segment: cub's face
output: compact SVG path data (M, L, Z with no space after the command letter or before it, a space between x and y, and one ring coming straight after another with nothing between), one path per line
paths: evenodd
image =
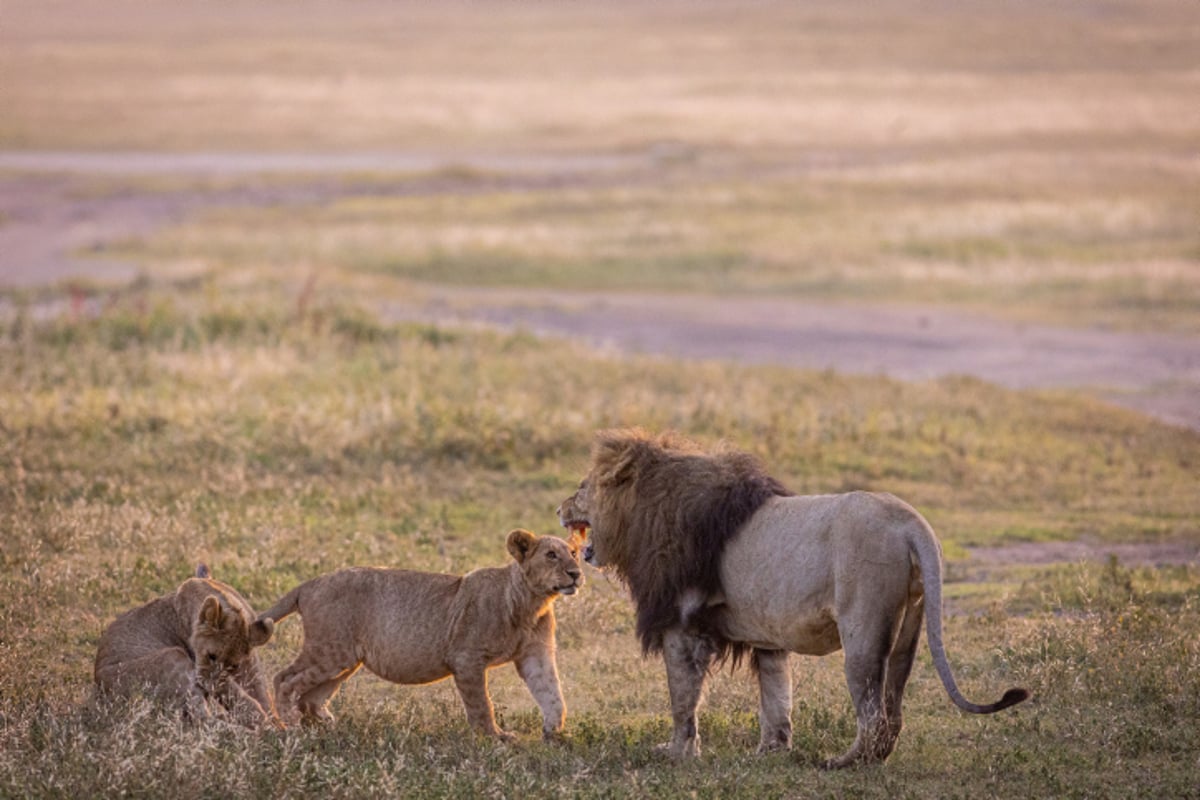
M224 607L216 596L209 596L204 602L194 626L189 642L193 652L198 680L203 686L211 687L241 667L251 655L253 648L266 643L274 630L272 620L248 621L240 610Z
M559 594L567 595L574 594L584 581L578 558L578 546L553 536L539 536L523 530L514 530L509 536L508 544L510 552L519 564L529 583L536 592L547 596Z

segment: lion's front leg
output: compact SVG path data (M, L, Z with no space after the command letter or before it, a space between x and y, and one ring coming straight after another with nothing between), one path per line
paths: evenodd
M543 718L543 739L550 740L561 732L565 722L566 708L562 693L553 649L540 644L531 650L521 654L515 662L516 669L527 686L542 712Z
M760 743L758 749L760 753L790 749L792 737L791 713L792 703L792 689L787 650L772 651L755 649L754 656L760 691Z
M663 651L672 710L673 732L672 740L663 747L672 758L700 756L700 738L697 726L697 711L702 695L705 680L715 655L715 650L710 641L705 638L689 634L679 629L671 629L663 635Z

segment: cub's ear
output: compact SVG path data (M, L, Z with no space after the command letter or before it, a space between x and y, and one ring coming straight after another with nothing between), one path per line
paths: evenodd
M508 534L507 543L507 548L509 552L518 563L522 563L536 545L538 537L534 534L527 530L521 529L515 529Z
M197 566L195 574L195 578L207 579L211 578L211 573L208 566L204 563L200 562Z
M274 628L274 621L268 617L261 617L250 625L249 635L250 647L257 647L266 644L270 639L273 634Z
M224 613L220 601L215 596L210 596L205 599L199 614L199 622L214 630L221 630L224 620Z

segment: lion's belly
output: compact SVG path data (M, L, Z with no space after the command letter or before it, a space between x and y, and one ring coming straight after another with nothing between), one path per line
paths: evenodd
M725 608L722 617L725 633L732 639L768 649L783 649L800 654L824 655L842 648L838 627L839 601L845 603L846 592L838 593L839 575L845 575L845 561L834 538L845 534L840 520L845 519L844 496L781 497L766 504L726 546L722 562L722 580ZM907 570L907 553L887 553L887 560L898 559L897 569Z

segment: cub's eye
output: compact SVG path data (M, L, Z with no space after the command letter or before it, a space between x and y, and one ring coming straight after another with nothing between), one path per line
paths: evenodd
M547 558L551 560L557 560L558 557L556 552L550 550L547 554Z

